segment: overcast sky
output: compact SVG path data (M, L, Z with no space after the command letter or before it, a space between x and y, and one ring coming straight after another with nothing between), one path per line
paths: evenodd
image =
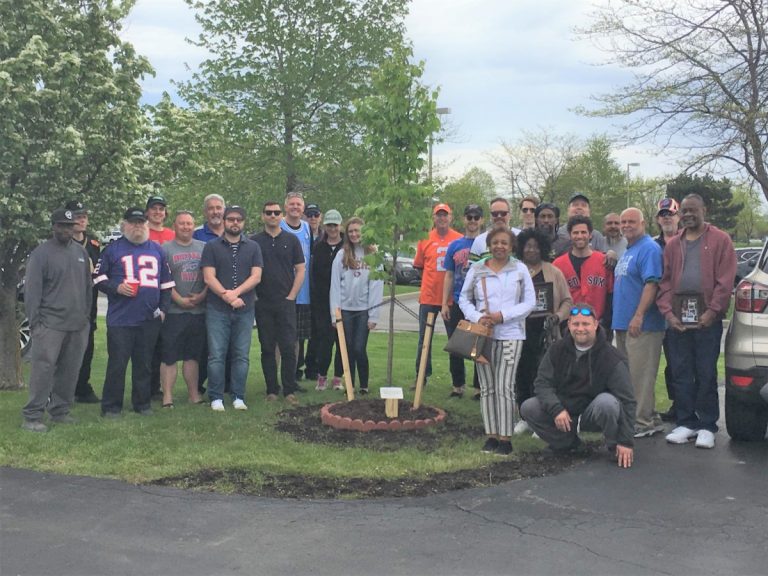
M440 87L439 106L451 108L452 141L436 144L434 151L436 170L447 176L458 176L471 166L477 165L494 172L486 156L497 149L501 139L514 143L522 130L551 129L559 133L573 132L583 138L612 131L611 121L580 117L571 111L575 106L590 106L590 95L613 90L629 77L626 72L609 67L595 65L602 57L591 45L574 38L573 27L587 23L593 0L412 0L407 24L407 35L413 41L416 57L426 61L425 82ZM163 91L175 92L170 80L186 79L205 54L185 41L185 37L195 37L199 30L192 13L183 0L139 0L126 22L123 36L148 58L158 73L144 82L144 101L156 103ZM652 154L645 148L615 150L616 161L624 168L630 162L640 163L631 173L648 177L677 172L675 166Z

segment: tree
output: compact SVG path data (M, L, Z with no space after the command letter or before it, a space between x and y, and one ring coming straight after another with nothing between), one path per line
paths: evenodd
M403 48L397 51L382 64L381 68L372 74L374 93L358 102L358 117L364 128L364 142L370 154L374 166L369 175L370 188L374 193L360 212L366 223L364 230L364 242L378 244L379 250L368 259L373 267L382 264L385 254L391 254L393 259L390 271L390 320L388 346L387 381L391 386L394 345L395 267L398 253L422 238L429 227L430 201L434 192L431 183L423 184L418 181L430 138L440 127L440 121L436 111L437 93L421 83L425 63L411 64L412 50Z
M457 215L454 219L454 227L461 230L462 222L458 215L461 215L464 207L469 204L477 204L483 207L487 217L489 201L496 196L496 190L493 178L487 171L477 167L472 167L460 178L444 185L442 190L438 194L440 201L449 204Z
M765 214L761 204L759 194L753 186L740 186L733 193L734 203L742 206L742 210L738 213L736 226L733 230L734 235L748 242L754 237L761 223L765 221Z
M197 11L196 18L203 30L196 44L208 50L213 56L202 63L200 72L180 87L180 94L194 107L224 107L234 114L229 127L241 151L247 151L248 159L237 168L256 189L271 197L294 189L315 190L329 185L347 196L360 190L365 169L349 164L362 158L354 151L359 145L359 126L355 119L353 101L370 93L370 72L395 48L402 44L403 21L406 11L406 0L255 0L236 2L229 0L185 0Z
M733 195L731 191L731 182L727 179L715 180L711 175L707 174L703 177L696 175L692 176L681 174L667 184L667 196L676 199L679 203L687 195L693 193L699 194L703 198L707 213L707 220L722 230L732 230L736 225L736 220L739 213L743 209L743 204L733 203Z
M3 110L0 121L0 289L0 389L16 388L21 382L20 371L11 369L16 363L19 342L16 324L16 288L26 256L50 231L49 213L71 198L83 199L95 213L114 222L136 193L134 165L139 150L134 144L142 131L143 118L138 103L141 93L138 80L152 70L147 60L137 55L131 45L119 39L120 22L133 5L133 1L83 0L13 0L0 2L0 99Z
M592 26L580 32L609 53L608 62L633 70L633 80L616 92L597 97L600 108L585 113L596 116L630 117L624 135L628 142L657 142L663 150L679 150L691 171L724 163L742 169L760 185L764 197L768 198L768 172L766 168L766 151L768 144L768 115L765 110L768 99L767 51L765 26L768 19L768 2L764 0L691 0L676 3L653 0L618 0L598 7Z
M580 140L573 134L557 134L550 129L540 128L537 132L523 131L521 136L515 143L501 142L503 151L490 157L491 162L500 170L513 198L518 200L525 196L532 195L538 196L542 201L557 202L557 184L565 169L581 150Z

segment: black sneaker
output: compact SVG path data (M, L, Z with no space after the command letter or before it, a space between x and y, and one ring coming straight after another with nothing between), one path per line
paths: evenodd
M75 401L78 403L89 404L93 404L100 403L100 399L96 396L93 390L91 390L84 395L75 396Z
M492 438L488 438L482 448L483 453L496 453L500 443L498 439L490 437Z
M663 422L674 423L676 422L676 415L674 405L672 405L666 412L659 414L660 417Z
M494 453L500 456L509 456L513 451L513 449L511 441L498 441L497 447Z

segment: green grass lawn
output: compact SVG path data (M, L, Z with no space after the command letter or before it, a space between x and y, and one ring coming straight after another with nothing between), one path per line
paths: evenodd
M0 465L60 473L116 478L137 483L207 469L240 468L257 478L262 474L376 478L423 477L435 473L478 467L498 459L480 452L480 442L476 439L440 443L434 451L426 453L410 448L389 452L296 442L290 435L275 431L277 412L290 408L281 401L269 404L264 402L265 388L260 366L258 339L254 334L246 398L249 408L248 412L238 412L229 407L225 413L213 413L207 405L188 405L184 383L179 378L175 390L176 409L164 410L154 401L155 415L141 418L130 410L130 385L127 386L124 418L117 420L102 420L99 405L76 405L72 414L78 419L78 424L54 426L46 435L20 430L21 410L27 398L27 390L3 392L0 407ZM450 385L447 356L442 350L446 337L435 336L432 376L425 392L424 404L445 408L450 418L481 430L482 426L478 403L466 396L463 400L449 399ZM413 380L417 334L399 333L395 340L395 385L403 386L406 399L412 399L413 393L407 389ZM371 334L369 345L372 397L377 397L376 389L385 384L387 338L385 334ZM100 318L93 369L93 384L100 395L106 359L104 338L106 331ZM310 392L299 396L303 404L318 404L344 399L343 393L336 391L315 392L313 383L303 381ZM515 439L516 453L540 449L544 444L526 436ZM668 402L663 382L663 359L657 386L657 403L660 410L666 410ZM441 428L437 427L431 432L439 437ZM227 485L216 487L226 492Z

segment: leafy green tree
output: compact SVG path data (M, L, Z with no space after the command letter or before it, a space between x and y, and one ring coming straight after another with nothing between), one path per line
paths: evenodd
M337 192L335 200L347 198L363 189L367 157L358 152L360 129L355 117L353 102L370 94L370 73L395 48L402 44L403 20L406 13L407 0L254 0L235 2L228 0L186 0L196 11L196 18L203 29L196 44L212 53L192 80L181 84L180 93L193 108L225 108L233 114L226 127L237 146L232 159L245 182L251 182L250 191L274 198L294 189L303 189L312 199L322 203L329 188Z
M114 222L137 194L135 166L140 150L136 143L143 130L143 118L138 103L141 93L138 80L152 70L147 60L137 55L132 46L119 38L120 23L133 5L133 1L83 0L7 0L0 3L0 101L3 107L0 122L0 312L0 389L15 388L22 382L17 360L19 342L16 324L16 287L29 252L50 233L49 213L71 198L81 199L89 205L97 222Z
M477 167L472 167L461 178L447 183L438 194L440 201L447 203L453 208L455 215L453 228L462 229L462 222L460 217L465 206L471 204L477 204L482 206L488 219L488 202L496 196L496 189L493 177L486 171Z
M739 186L733 192L733 203L743 206L738 214L736 221L736 225L732 231L735 237L747 242L754 238L760 224L761 220L764 221L766 217L763 207L760 201L760 196L753 186Z
M387 382L391 384L394 347L395 266L397 254L423 238L429 227L430 204L434 191L431 183L419 183L419 175L425 161L430 136L440 129L440 121L436 112L437 92L421 83L425 63L411 63L412 51L404 48L397 51L372 74L374 93L358 102L358 117L364 128L363 140L370 154L374 166L369 175L369 186L373 193L367 204L360 209L360 215L365 219L364 242L377 244L379 249L370 259L373 266L382 264L385 254L392 254L393 260L390 270L390 316L387 371Z
M680 202L687 195L693 193L699 194L703 198L707 213L707 220L719 228L728 231L733 229L736 225L736 220L744 205L733 201L733 195L731 191L731 183L726 177L716 181L709 173L704 176L681 174L667 184L667 196L674 198Z

